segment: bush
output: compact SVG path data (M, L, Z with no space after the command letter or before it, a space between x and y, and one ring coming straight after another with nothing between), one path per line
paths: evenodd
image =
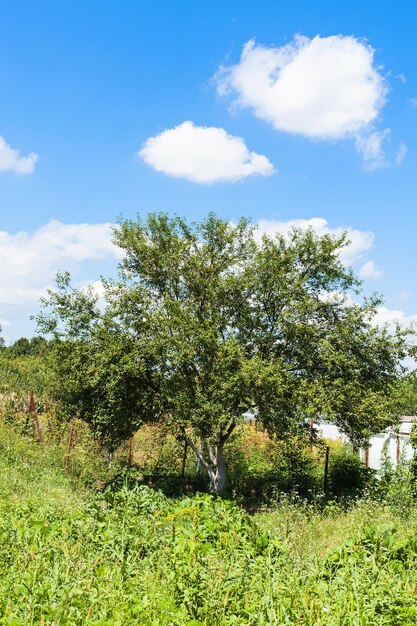
M416 488L413 467L414 461L407 461L402 455L395 469L387 457L382 465L378 487L378 493L395 513L401 517L406 518L410 516L415 506Z
M363 494L365 490L373 484L375 474L373 470L365 466L361 461L358 455L351 452L347 446L333 448L330 455L329 464L329 490L333 496L350 497L357 497Z
M259 504L269 501L273 495L279 492L296 492L303 496L310 496L321 488L322 483L320 467L312 454L307 448L305 440L295 437L285 440L280 440L261 431L256 430L253 426L245 425L237 430L226 450L226 454L228 469L228 491L242 497L247 501Z

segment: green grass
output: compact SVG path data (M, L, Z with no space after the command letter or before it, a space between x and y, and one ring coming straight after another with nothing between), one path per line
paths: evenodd
M324 509L287 498L274 506L274 510L249 516L233 503L203 495L175 501L145 487L127 488L99 493L70 476L62 476L62 448L45 449L2 428L0 435L0 624L29 626L33 624L56 625L220 625L342 625L417 624L417 519L413 510L408 518L399 518L388 506L363 499L347 511L333 504Z

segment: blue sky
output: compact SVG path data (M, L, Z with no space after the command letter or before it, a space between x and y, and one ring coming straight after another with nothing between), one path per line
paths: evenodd
M119 215L130 217L159 209L198 220L212 210L233 220L242 215L261 221L263 230L285 229L292 220L312 220L319 233L344 227L352 229L353 250L346 259L365 279L365 292L382 291L387 301L380 320L412 320L417 314L416 259L417 72L414 48L417 14L416 2L262 1L121 1L21 2L0 2L0 291L0 318L8 341L35 332L28 316L38 309L37 298L50 285L57 270L71 269L77 284L87 283L113 272L118 258L108 240L108 225ZM270 81L282 81L273 90L258 81L273 56ZM304 102L306 95L313 95L313 105ZM245 59L240 55L250 40Z

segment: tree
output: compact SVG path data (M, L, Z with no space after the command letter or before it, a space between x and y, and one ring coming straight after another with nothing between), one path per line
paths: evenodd
M393 393L392 401L395 412L399 415L417 416L417 369L398 379L398 383L395 387Z
M59 403L60 416L69 419L76 415L90 424L94 432L111 453L138 429L142 423L158 419L162 415L156 404L159 398L158 387L154 382L156 366L149 351L141 338L124 329L117 317L115 308L109 305L106 311L101 311L97 304L98 298L92 289L76 290L71 287L69 273L57 275L57 291L49 293L49 299L44 301L45 307L51 309L50 314L41 313L36 319L43 332L54 337L51 349L51 360L55 374L51 393Z
M32 355L37 356L45 354L48 348L48 343L44 337L36 336L29 339L25 337L22 337L14 342L8 349L8 352L15 357Z
M142 219L122 221L114 232L115 243L124 251L119 281L104 283L107 305L103 312L98 309L92 293L71 291L67 274L58 281L59 289L44 302L49 312L38 318L42 330L56 333L61 375L68 390L66 402L114 442L145 421L164 418L175 435L186 440L208 472L212 492L222 492L226 480L225 445L247 408L256 407L259 420L270 430L283 436L302 430L317 416L332 417L354 440L363 440L371 430L379 430L392 419L387 396L401 369L401 360L407 352L406 335L398 329L393 335L370 324L379 301L376 297L359 305L351 302L348 295L357 293L360 283L340 261L340 250L347 245L346 237L317 236L311 230L260 238L245 219L234 225L213 215L198 224L189 224L182 218L158 214Z

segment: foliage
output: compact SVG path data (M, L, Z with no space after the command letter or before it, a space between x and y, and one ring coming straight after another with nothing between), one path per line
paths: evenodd
M414 504L416 493L415 475L413 471L413 466L415 461L410 462L405 458L404 454L401 454L399 461L394 468L387 454L383 456L383 462L381 468L379 484L379 492L384 499L396 512L400 516L407 517L410 513Z
M359 456L351 451L348 446L334 446L331 451L329 466L329 490L333 496L356 497L363 495L366 489L372 489L375 483L374 472L360 461Z
M91 290L77 292L70 287L68 273L57 278L58 292L51 297L56 311L61 315L66 329L64 335L53 325L55 320L40 317L38 321L44 329L54 331L56 338L51 351L51 358L54 365L54 386L52 393L59 402L61 414L66 420L78 415L91 426L100 440L112 452L138 429L142 422L156 420L161 416L157 405L158 399L153 382L153 369L155 364L145 345L123 329L110 314L101 315L97 305L97 298Z
M357 443L392 422L390 392L402 370L401 363L408 350L405 330L391 333L370 324L380 300L374 297L360 305L348 301L349 293L358 291L359 282L340 260L340 252L347 243L345 237L318 236L311 230L257 239L247 220L241 220L234 225L211 214L199 224L188 224L184 219L152 214L145 219L121 221L113 236L123 252L119 282L103 282L107 306L101 311L91 290L72 290L68 273L58 277L56 293L51 291L38 321L41 330L55 335L55 358L58 386L56 395L69 412L87 420L112 449L144 423L163 420L176 437L186 440L210 476L212 490L219 493L224 487L227 473L223 447L249 407L256 407L258 419L270 432L284 437L305 434L311 420L320 415L332 419Z
M46 355L50 347L47 341L44 337L36 336L29 339L25 337L20 338L7 348L7 352L13 357L18 357L31 355L32 356L39 356Z
M417 370L415 370L400 378L396 385L394 386L392 396L392 402L393 408L397 415L404 415L413 416L417 415Z
M258 505L267 502L279 492L296 492L305 497L312 497L314 493L320 492L323 487L323 462L318 462L317 457L309 449L304 439L296 436L279 440L275 435L269 435L252 426L240 426L231 440L227 450L226 457L229 475L229 490L238 498L243 498L247 505L251 503Z
M291 497L281 501L274 510L250 516L229 501L206 495L173 501L147 487L123 485L97 493L83 487L71 476L62 476L62 450L41 447L2 428L0 440L0 623L7 624L80 626L86 624L121 626L128 624L175 626L204 624L214 626L241 624L268 626L287 624L333 626L402 625L414 625L417 618L414 593L417 572L416 513L412 509L406 523L389 507L370 500L360 500L348 510L334 505L320 508Z
M30 355L15 357L6 349L0 351L0 410L7 404L10 410L17 411L26 411L28 403L29 394L32 390L37 401L39 401L40 407L44 405L50 395L54 380L55 374L51 367L52 366L47 355Z

